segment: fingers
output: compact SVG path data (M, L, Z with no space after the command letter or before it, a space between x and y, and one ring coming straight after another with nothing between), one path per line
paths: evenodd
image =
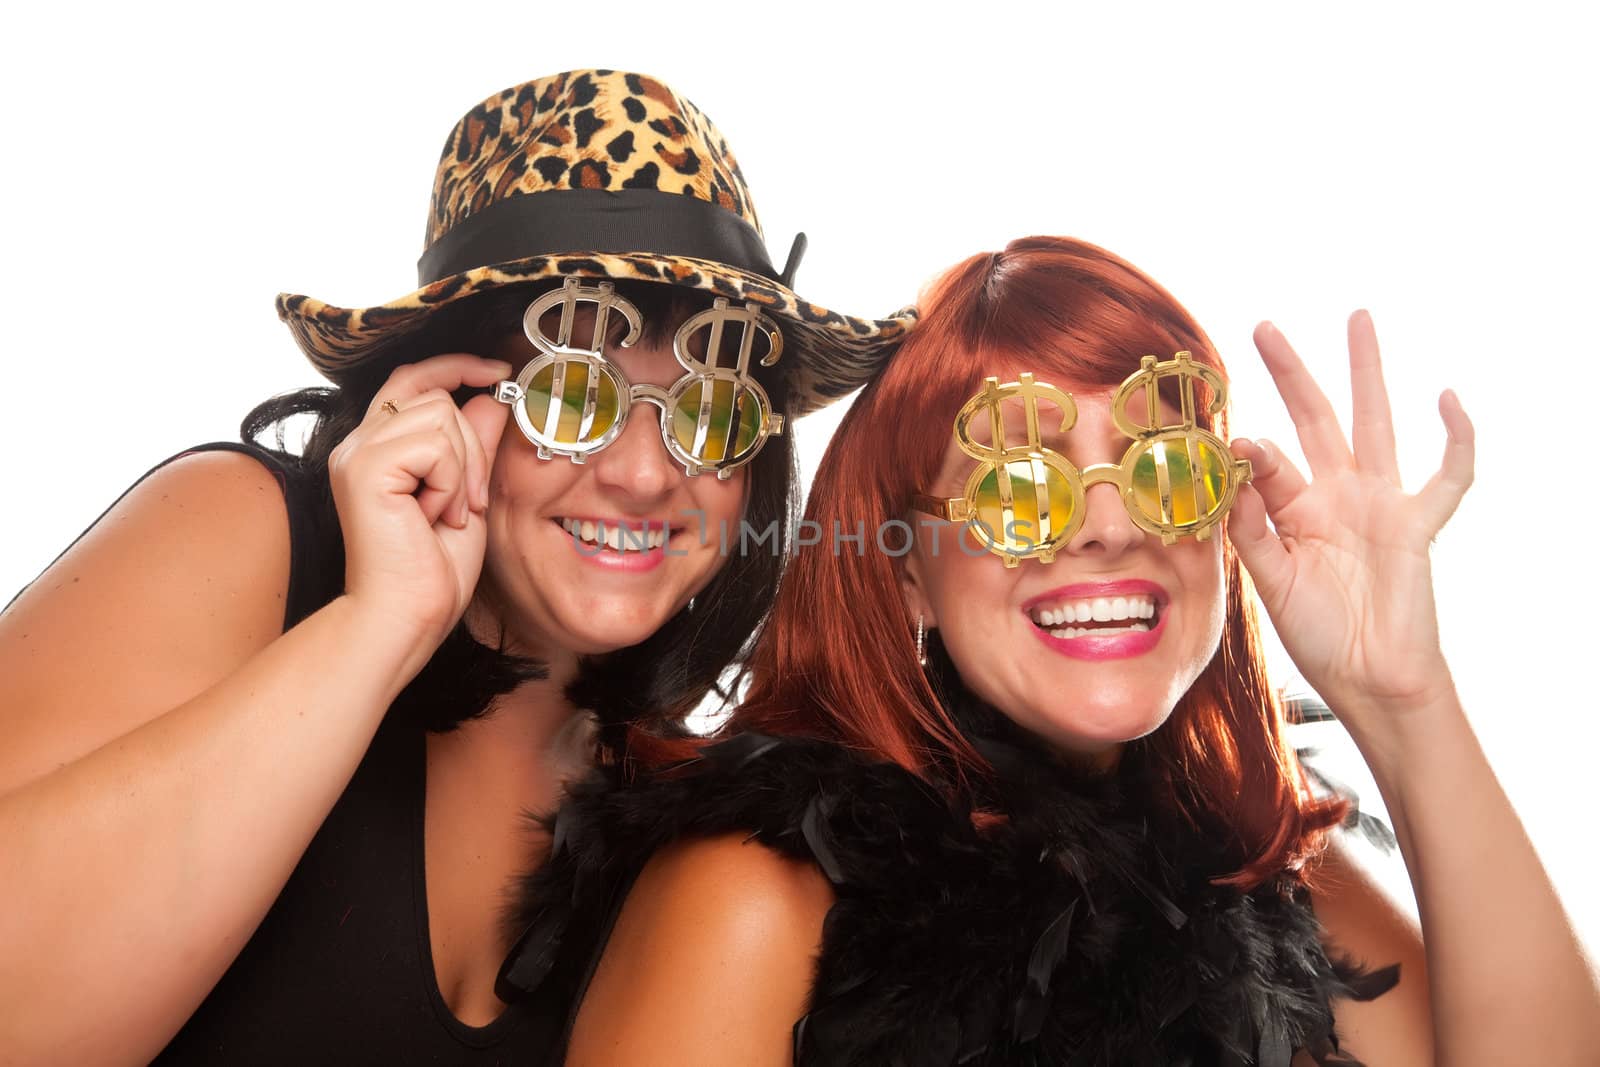
M513 369L510 363L454 352L397 367L374 396L367 411L366 422L381 426L393 419L395 412L421 407L425 400L443 400L449 407L458 428L451 440L459 444L459 452L465 471L464 488L458 499L439 502L432 487L425 487L417 496L433 522L437 506L448 503L448 522L459 527L465 525L467 510L481 510L487 506L489 474L493 456L485 449L483 437L488 435L496 447L508 412L495 412L493 417L482 411L474 420L467 419L450 398L450 393L463 387L478 388L490 386L509 377ZM388 437L413 427L404 424L374 431ZM491 409L505 407L489 397L478 397Z
M508 363L462 353L455 353L433 357L418 362L403 364L395 369L373 398L367 413L369 417L382 409L385 401L391 401L404 408L408 401L433 390L452 392L465 386L478 388L492 386L510 376L513 367Z
M1333 408L1285 337L1271 323L1263 322L1254 331L1255 343L1295 424L1302 448L1314 476L1349 469L1354 462Z
M452 514L447 521L459 528L466 526L464 500L464 468L459 461L455 444L443 430L425 429L367 444L364 458L389 474L378 483L385 492L414 495L429 525L436 523L456 499L462 500L456 507L460 521Z
M404 437L437 434L448 448L454 461L450 468L436 467L429 478L410 487L430 524L442 517L453 526L464 527L475 494L481 493L486 482L486 469L476 435L448 394L439 389L422 395L394 413L380 411L370 426L365 427L364 442L368 447Z
M1293 566L1286 549L1267 523L1267 510L1261 495L1251 482L1240 487L1226 521L1227 535L1243 566L1248 570L1269 613L1276 609L1290 583Z
M1234 456L1251 461L1252 475L1250 484L1264 504L1267 512L1275 521L1285 508L1308 487L1305 478L1279 448L1266 440L1253 441L1241 438L1233 441L1230 446Z
M1381 366L1378 342L1370 314L1364 310L1358 310L1349 318L1348 339L1353 404L1352 433L1355 462L1359 469L1376 474L1398 488L1400 483L1392 416Z
M1446 428L1447 439L1443 461L1440 468L1418 494L1416 498L1430 536L1436 535L1453 514L1474 479L1475 453L1475 431L1458 398L1452 390L1447 390L1440 396L1439 411Z
M496 401L493 396L484 395L472 398L462 409L462 417L470 429L469 442L475 442L483 461L484 476L479 485L477 506L480 510L487 507L489 495L489 474L493 469L496 456L511 415L511 406Z

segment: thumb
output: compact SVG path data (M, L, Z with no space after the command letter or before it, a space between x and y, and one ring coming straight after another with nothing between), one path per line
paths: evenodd
M1292 580L1293 562L1284 546L1267 522L1265 502L1252 484L1245 484L1240 487L1227 518L1227 535L1240 561L1249 573L1263 603L1271 614L1280 602Z
M486 394L472 398L462 408L462 415L478 437L483 449L487 470L491 472L511 414L511 406L495 399L493 395Z

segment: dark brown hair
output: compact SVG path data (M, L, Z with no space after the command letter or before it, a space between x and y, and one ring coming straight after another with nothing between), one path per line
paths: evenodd
M695 599L695 611L678 613L641 644L584 660L566 695L577 705L597 712L602 724L602 741L612 744L629 723L669 732L718 686L718 678L735 662L771 603L788 550L788 536L797 507L797 473L789 436L771 437L750 464L746 520L756 529L777 528L779 541L771 550L730 556ZM345 374L337 387L307 389L266 400L250 412L241 425L241 438L250 443L273 431L279 452L283 452L285 420L306 415L314 420L301 456L284 456L321 490L317 528L325 532L320 549L343 556L343 545L328 483L328 453L359 424L376 392L396 366L447 351L490 351L509 334L520 330L526 304L556 283L544 282L479 293L441 309L422 328L391 345L384 355ZM495 697L544 672L543 664L483 646L459 623L390 710L435 731L447 731L488 711ZM616 289L640 310L649 342L663 341L681 320L711 305L714 295L662 284L623 282ZM775 370L754 372L780 412L787 398L784 379ZM338 594L338 587L322 591L324 601ZM342 564L331 569L342 578Z

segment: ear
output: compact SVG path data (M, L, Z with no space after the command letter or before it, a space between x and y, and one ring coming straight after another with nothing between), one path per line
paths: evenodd
M924 624L928 629L937 628L938 622L924 583L921 558L915 551L907 555L900 570L900 584L903 601L910 617L913 621L920 616L924 619Z

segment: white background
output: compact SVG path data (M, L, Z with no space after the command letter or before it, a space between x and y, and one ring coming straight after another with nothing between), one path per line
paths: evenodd
M189 443L235 436L238 418L261 397L317 382L272 311L273 294L287 289L352 307L384 302L412 289L434 165L444 137L462 111L501 88L546 73L595 64L654 73L702 106L732 141L780 263L797 228L812 238L798 287L808 299L855 314L884 314L909 301L937 269L1030 232L1071 234L1105 245L1152 273L1197 315L1232 366L1237 432L1295 448L1293 433L1248 340L1253 324L1270 317L1297 343L1341 411L1348 410L1343 319L1356 306L1373 310L1387 360L1404 474L1417 488L1437 464L1444 438L1434 405L1440 388L1455 387L1478 428L1479 481L1434 551L1444 641L1475 727L1590 944L1600 943L1590 783L1597 731L1590 616L1596 594L1593 406L1598 225L1592 163L1598 85L1587 33L1563 7L1329 6L973 5L890 10L869 5L628 5L612 2L350 7L288 3L230 7L35 5L7 16L3 80L4 478L0 593L19 589L146 468ZM810 465L832 421L827 413L800 425Z

